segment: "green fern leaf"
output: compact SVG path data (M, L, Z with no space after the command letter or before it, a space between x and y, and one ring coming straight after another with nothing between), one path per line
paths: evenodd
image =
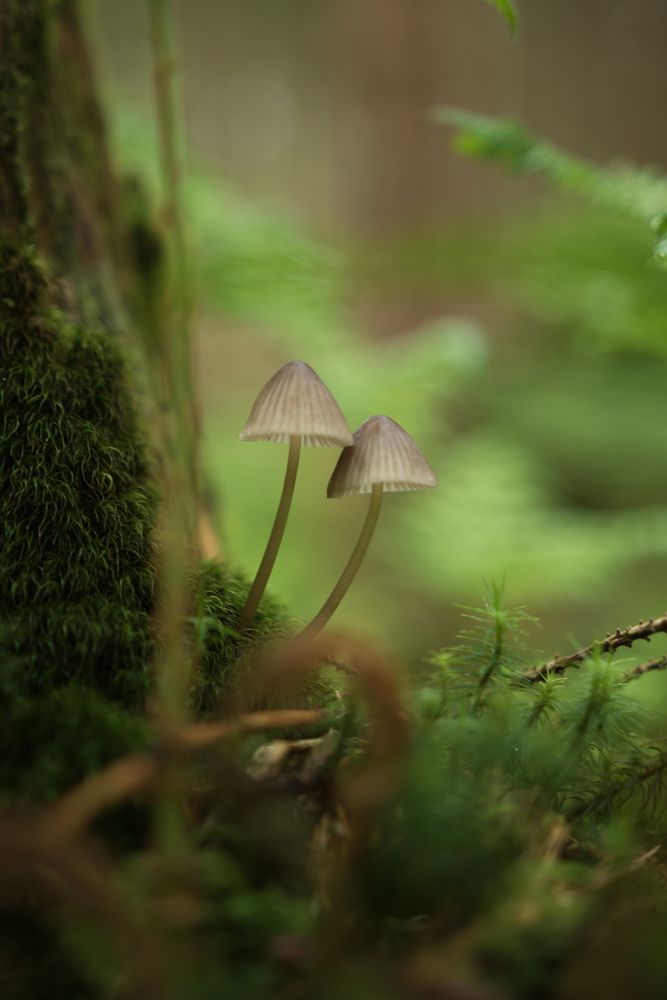
M514 3L510 0L486 0L486 2L493 6L501 13L508 25L512 34L515 35L518 27L518 17Z

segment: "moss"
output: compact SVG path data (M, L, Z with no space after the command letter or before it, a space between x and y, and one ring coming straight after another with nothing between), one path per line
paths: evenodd
M0 648L23 661L22 693L35 693L74 680L84 682L125 704L140 705L146 690L149 619L153 599L152 534L156 504L145 447L140 437L120 351L107 335L88 333L60 318L23 322L8 318L0 327L0 362L4 375L0 387L0 520L3 535L0 550Z
M198 667L192 693L193 707L197 714L219 713L240 708L250 710L271 707L324 707L332 701L333 690L329 682L319 677L314 677L297 690L290 686L283 690L267 690L253 671L255 658L259 648L270 640L285 638L295 631L295 623L280 604L270 597L265 597L260 606L253 628L243 635L238 632L238 620L248 592L248 583L242 575L211 561L202 564L196 577L197 614L193 622L193 637L198 649Z
M43 343L50 339L49 331L43 330L38 309L39 305L46 297L48 285L44 267L40 261L34 243L10 239L0 239L0 320L2 324L2 352L7 355L17 348L39 340Z
M248 654L269 638L287 634L290 630L290 621L285 612L277 603L268 598L263 601L252 630L243 635L238 632L238 620L248 592L248 584L241 574L224 568L214 560L201 564L195 579L197 614L193 621L193 637L198 653L198 670L192 694L194 711L200 714L208 714L219 710L236 688L236 665L241 657Z
M28 187L24 159L24 143L26 131L26 95L29 77L25 71L29 46L23 45L21 36L28 34L31 18L27 3L22 9L19 5L2 4L0 8L0 160L0 218L3 228L11 226L14 232L27 239L29 230Z
M90 689L74 684L51 692L40 698L17 698L11 704L11 711L6 713L0 732L0 790L5 801L36 803L49 801L88 775L120 756L146 748L148 737L144 723Z

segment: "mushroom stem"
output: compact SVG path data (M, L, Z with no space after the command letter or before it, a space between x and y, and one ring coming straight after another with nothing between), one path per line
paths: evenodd
M300 435L290 435L288 457L283 488L271 532L263 556L239 619L239 627L241 631L248 627L254 620L277 556L283 536L292 500L300 456L301 440Z
M367 515L355 547L339 579L321 609L301 634L301 639L313 639L328 622L336 610L352 582L363 560L371 540L380 511L383 494L383 484L373 484Z

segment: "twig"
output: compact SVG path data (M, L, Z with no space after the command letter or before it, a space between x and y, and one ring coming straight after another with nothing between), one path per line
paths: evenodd
M322 710L281 710L248 713L224 723L205 723L189 725L174 733L162 753L129 755L115 761L102 770L90 776L60 798L47 812L43 819L43 828L50 841L62 842L78 834L102 811L144 791L151 786L169 762L179 755L205 748L233 735L265 729L308 725L321 720L324 714Z
M566 818L569 823L574 822L627 794L627 789L645 782L667 770L667 752L662 752L643 768L635 772L628 773L618 785L605 787L602 792L590 799L574 807L566 814Z
M602 653L613 653L618 649L624 647L630 648L634 642L640 640L650 641L651 636L661 632L667 632L667 612L661 616L642 621L636 625L617 630L613 633L609 633L604 640L594 643L566 656L557 655L542 665L531 669L519 675L519 679L530 683L543 681L552 674L560 674L570 667L578 665L590 657L596 650Z
M165 424L165 490L162 534L161 600L158 612L158 629L162 638L163 651L158 678L158 687L162 710L176 726L184 720L183 706L191 668L186 656L182 624L188 612L190 567L196 544L197 477L196 470L196 419L194 413L189 315L188 267L181 201L181 173L177 141L178 121L171 3L167 0L149 0L156 108L159 130L163 187L163 207L170 267L169 279L162 304L162 338L165 346L163 360L165 365L162 407Z
M667 656L662 657L642 663L629 670L624 679L626 683L641 676L652 671L661 671L667 669Z
M189 275L181 196L181 167L179 155L177 98L173 33L173 0L149 0L154 83L163 179L163 209L168 260L167 278L160 303L162 384L158 401L162 417L164 475L160 531L159 600L156 610L156 625L160 640L160 653L156 666L156 685L160 719L166 737L177 731L186 721L186 695L196 663L185 638L185 622L194 609L190 582L197 546L196 520L198 505L197 425L192 376ZM160 847L178 854L184 843L184 826L177 799L175 775L162 767L155 800L155 830Z

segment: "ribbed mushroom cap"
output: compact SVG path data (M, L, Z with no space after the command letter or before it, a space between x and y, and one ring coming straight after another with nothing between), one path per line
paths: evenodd
M312 368L304 362L296 361L287 364L274 374L264 386L256 398L247 421L240 435L240 439L245 441L262 440L285 443L294 435L300 436L303 445L344 447L352 444L352 438L340 408L327 388Z
M354 494L370 493L374 485L382 484L384 490L390 492L423 490L437 486L436 478L429 464L409 434L391 418L377 415L369 417L353 435L354 445L344 449L329 481L327 492L328 498L338 498Z

